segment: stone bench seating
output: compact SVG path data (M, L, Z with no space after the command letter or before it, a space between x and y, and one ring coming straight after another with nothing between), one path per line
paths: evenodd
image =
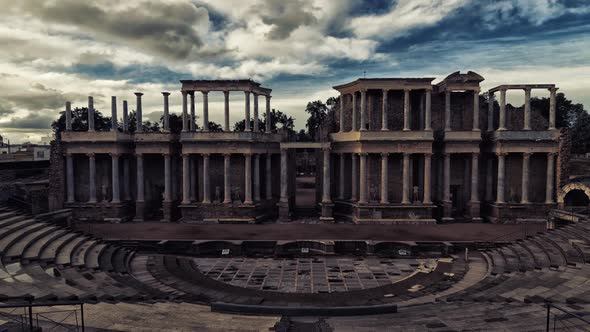
M504 267L505 273L508 273L517 272L521 270L519 257L509 248L510 246L500 248L495 250L504 258L505 265Z
M34 223L23 227L14 231L7 235L6 235L0 239L0 255L4 256L9 248L14 244L24 237L39 230L43 230L46 226L45 224Z
M39 260L46 262L51 262L51 263L55 261L59 252L61 248L70 241L78 237L78 234L66 232L58 238L48 243L41 251L39 256Z
M56 255L54 263L58 265L70 265L72 261L72 256L75 251L78 247L82 246L87 239L88 238L84 236L79 235L71 239L65 243L60 247L56 253Z
M519 246L531 253L536 269L548 269L551 265L549 256L547 254L543 249L538 246L535 242L531 241L519 241L513 246Z
M553 231L547 233L544 239L551 243L560 250L561 254L565 257L567 264L571 266L583 265L585 263L582 255L577 248L576 248L570 243L568 238L561 236Z
M529 240L546 253L549 258L550 264L550 269L557 269L562 268L568 264L560 249L555 246L550 242L546 240L540 236L535 236Z
M4 255L3 259L11 259L20 258L28 248L32 246L45 236L54 232L59 228L51 225L47 225L41 228L36 231L30 233L22 238L6 249Z
M100 264L99 259L102 254L110 245L106 243L98 243L87 250L85 254L84 261L83 260L84 266L88 269L100 269Z
M36 224L33 218L26 218L10 224L5 226L0 229L0 241L11 234L20 230L25 227L28 227Z
M130 272L134 278L140 282L169 296L173 298L181 297L186 295L186 293L173 288L166 285L159 280L154 277L148 270L148 262L149 256L145 255L137 255L137 253L131 261L130 268Z
M52 243L59 238L67 234L67 230L61 229L57 229L36 240L32 245L25 249L20 258L24 261L39 260L43 251Z
M527 250L519 244L515 243L505 247L506 249L511 250L516 258L517 257L519 264L519 272L531 271L535 269L536 265L535 260L532 254Z
M504 256L499 252L497 250L493 250L489 252L488 251L488 256L491 260L492 264L491 269L491 274L493 275L497 275L505 273L505 269L506 263Z
M553 234L562 238L567 241L577 250L584 262L590 262L590 240L585 237L580 235L580 232L572 232L571 230L564 228L553 230Z
M76 249L71 252L71 256L70 260L73 267L85 267L87 255L89 251L93 249L98 243L98 240L85 239Z

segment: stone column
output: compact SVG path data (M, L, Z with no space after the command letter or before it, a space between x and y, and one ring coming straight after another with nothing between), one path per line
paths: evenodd
M224 199L223 203L227 204L232 202L231 197L231 175L230 171L231 159L231 154L225 152L224 157Z
M118 131L117 109L117 103L116 96L112 96L111 99L111 131L115 132Z
M256 93L253 94L254 104L254 110L253 131L255 132L259 132L259 115L258 100L258 96L260 96Z
M352 152L351 157L351 201L355 202L358 198L357 194L358 190L358 172L357 163L358 165L357 158L358 158L356 154Z
M522 187L521 204L525 204L529 203L528 197L529 191L529 173L530 159L531 153L523 153L522 175Z
M496 202L497 204L501 204L505 202L504 196L504 192L505 184L504 186L505 168L505 161L506 153L497 153L498 161L497 187L497 195Z
M345 169L345 157L344 153L339 153L339 184L338 188L339 190L338 197L339 201L344 199L345 173L344 175Z
M445 131L451 131L451 91L445 89Z
M473 102L473 131L480 131L479 118L479 89L474 89L473 92L474 97Z
M88 127L88 131L95 131L95 127L94 114L95 112L94 107L93 98L94 97L90 96L88 98L88 106L87 117Z
M65 108L66 126L66 131L72 131L72 119L71 102L67 101L66 100Z
M188 116L187 97L187 91L181 91L182 95L182 120L183 124L182 127L182 132L187 132L189 131L188 122Z
M408 153L404 153L403 156L403 167L402 178L403 182L402 191L402 204L410 204L410 177L409 170L410 158L410 154Z
M382 91L383 95L382 104L382 126L381 130L385 131L389 130L388 127L388 89L383 89Z
M142 110L142 100L141 100L143 93L139 92L135 92L136 98L136 117L137 121L136 130L138 132L142 132L143 130Z
M128 201L131 199L130 194L130 173L129 158L130 157L126 156L123 159L123 197L124 201Z
M89 159L89 203L95 203L97 202L96 193L96 172L95 155L96 154L92 153L87 154L87 155Z
M389 203L388 194L388 161L389 153L381 153L381 201L380 199L381 204L387 204Z
M331 187L330 178L330 148L323 148L323 168L322 177L323 181L322 190L322 203L331 203L331 190L330 185Z
M486 200L489 202L493 201L493 160L494 159L490 158L487 160L486 181Z
M203 160L203 182L202 180L203 186L203 199L202 203L206 204L211 203L210 194L210 184L209 186L210 180L210 174L209 170L210 158L210 154L206 153L202 154Z
M245 177L244 175L245 181L245 195L244 204L253 204L252 196L252 192L251 163L252 156L250 153L246 153L245 155L244 153L245 161Z
M451 201L450 186L450 162L451 154L449 153L445 153L444 155L443 172L443 201L449 202Z
M471 164L471 195L470 200L472 203L475 202L479 202L479 187L478 183L479 175L479 153L472 153Z
M73 162L73 158L71 153L67 153L66 156L66 171L67 179L66 177L67 187L67 203L74 203L75 201L74 188L74 175Z
M407 131L411 130L410 125L410 90L408 89L404 89L404 122L403 131Z
M365 89L361 89L361 116L360 131L366 131L367 129L367 98L366 94L367 90Z
M428 89L426 90L425 91L425 125L424 129L427 130L432 130L431 125L431 94L432 90Z
M182 172L183 170L182 182L183 196L182 200L182 204L190 204L190 155L183 152L182 157L183 161L183 165Z
M251 131L250 120L250 92L248 91L244 91L245 97L245 127L244 131L247 132Z
M128 104L126 100L124 100L123 103L123 130L124 132L128 132L129 131L128 116Z
M144 219L144 185L143 162L143 154L136 154L136 168L137 166L136 175L136 183L137 187L136 200L136 211L135 220L140 221Z
M352 121L351 130L352 132L357 131L358 131L357 123L358 109L357 107L356 92L353 92L352 95Z
M189 92L190 98L190 110L189 125L189 129L192 133L196 130L196 126L195 107L196 107L195 102L195 91L191 91Z
M162 94L164 98L164 107L163 126L163 132L168 132L170 131L169 120L169 97L170 93L168 92L162 92Z
M551 88L549 89L550 93L550 97L549 116L549 128L550 130L555 129L556 109L556 94L557 88Z
M431 195L431 165L432 153L425 153L424 156L424 179L423 200L423 204L432 204Z
M208 109L208 91L202 91L203 103L203 131L208 133L209 129L209 119L208 114L209 116Z
M531 108L530 101L531 93L531 89L532 88L528 87L524 89L525 94L524 111L524 130L531 130Z
M171 197L171 157L169 153L165 153L164 156L164 198L163 196L164 202L169 202L172 200Z
M198 190L197 185L198 171L197 167L198 163L197 155L189 155L189 175L188 179L190 180L189 191L189 198L190 202L194 202L198 200Z
M359 186L360 192L358 204L364 204L368 203L367 194L367 165L366 167L367 159L367 153L361 153L360 156L360 177Z
M554 161L555 153L548 153L547 156L547 163L546 186L546 198L545 203L548 204L553 204L554 202L553 198L554 184Z
M499 122L499 126L498 130L506 130L506 89L501 89L500 92L500 105Z
M340 126L339 131L340 133L344 132L344 103L345 95L341 93L340 98L340 111L339 115L340 119Z
M271 153L267 153L266 158L266 169L265 176L266 174L265 187L265 196L267 200L272 200L272 155ZM268 116L267 119L269 119Z
M112 189L112 199L111 203L119 203L120 201L120 193L119 170L119 157L120 155L116 153L112 153L111 155L112 163L112 179L111 183Z
M254 154L254 182L254 201L257 202L261 200L261 188L260 183L261 185L260 176L260 155L261 154L258 153Z
M229 96L230 92L229 90L225 90L224 92L223 90L224 96L224 131L229 133L230 129L230 119L229 100Z
M281 165L280 172L281 170L280 183L280 190L281 188L280 197L280 202L287 203L289 199L288 194L288 160L287 149L281 149Z
M494 129L494 94L493 92L489 92L488 99L488 131L493 131Z
M269 95L265 95L266 105L266 112L265 131L266 133L270 133L272 130L272 122L271 115L270 102L271 96Z

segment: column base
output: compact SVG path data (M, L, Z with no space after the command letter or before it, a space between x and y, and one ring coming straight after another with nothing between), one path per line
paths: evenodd
M446 219L450 219L452 220L451 216L452 214L452 201L443 201L443 221Z
M321 204L320 202L321 210L321 215L320 220L323 221L334 221L333 214L333 210L334 204L331 202L322 202Z
M481 222L482 218L480 217L481 213L481 205L479 201L470 201L469 204L469 209L471 220L474 222Z
M278 208L278 216L277 221L282 222L287 222L291 221L291 213L289 209L289 203L287 202L283 202L279 201L277 204Z
M136 201L135 204L135 217L133 218L133 222L143 222L144 220L145 214L145 202L143 201Z
M162 222L171 222L172 220L172 202L168 202L164 201L162 204L163 214Z

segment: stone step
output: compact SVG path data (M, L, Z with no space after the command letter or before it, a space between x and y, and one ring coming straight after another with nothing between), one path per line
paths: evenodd
M22 259L27 260L35 260L39 259L42 251L49 245L59 238L67 234L67 231L63 229L57 229L52 232L38 239L30 246L23 251Z
M0 255L4 256L8 248L10 248L12 245L31 233L41 230L47 227L47 224L41 223L33 223L28 225L21 228L17 229L9 234L4 236L0 241Z
M76 248L76 250L72 251L71 258L71 262L72 266L77 267L85 266L87 254L89 250L93 250L91 249L98 244L98 240L85 240L81 245Z
M43 261L54 261L57 257L57 255L61 248L63 246L70 241L78 236L78 234L72 233L64 233L64 234L50 242L41 252L39 259Z
M80 236L80 235L69 241L63 246L60 249L57 253L55 261L55 264L60 265L67 265L71 264L72 260L72 255L75 250L89 239L85 236Z
M550 259L546 252L539 247L535 242L526 240L524 241L518 242L514 245L519 245L531 253L534 259L536 269L549 268L550 266Z
M20 214L16 214L12 216L1 220L0 221L0 229L1 229L8 226L20 221L27 219L30 219L30 217L25 215Z
M554 246L551 242L549 242L542 236L537 236L530 239L534 244L546 253L549 258L550 262L550 268L554 268L556 269L566 267L567 263L565 258L561 252L558 247Z
M25 236L8 248L4 257L9 259L20 258L26 250L37 242L41 238L56 231L58 228L54 226L48 225L40 229Z
M565 257L567 264L574 266L579 265L583 265L584 263L583 257L581 253L575 248L574 249L573 245L567 240L552 231L546 234L545 240L552 243L556 247L560 250L561 254Z
M99 258L103 252L110 245L106 243L100 243L86 251L85 264L86 268L93 269L98 269L100 266L99 262Z
M114 268L112 264L112 255L120 248L116 246L109 246L100 254L99 259L99 263L100 269L104 271L109 272L114 270Z
M37 223L34 219L28 218L27 218L5 226L1 228L0 229L0 241L5 237L23 228Z

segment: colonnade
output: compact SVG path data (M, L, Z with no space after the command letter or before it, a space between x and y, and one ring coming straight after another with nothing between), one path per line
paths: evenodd
M203 109L203 125L202 132L209 132L208 94L211 90L182 90L183 125L182 130L184 132L195 131L195 92L200 91L202 95ZM249 91L243 91L245 95L245 106L244 110L245 114L245 132L259 132L259 106L258 97L262 95L266 98L266 123L265 132L271 132L270 109L270 102L271 96L268 94L261 94ZM221 90L224 94L224 122L223 131L230 132L229 102L230 90ZM251 117L250 113L250 94L253 94L253 123L250 122ZM188 113L188 97L190 97L190 116ZM167 98L164 102L167 103Z
M468 90L472 91L473 97L473 107L472 131L480 131L479 118L479 94L480 90L479 87ZM446 89L444 93L445 93L445 97L444 128L445 131L451 131L451 93L456 90L450 89Z
M524 102L524 124L522 130L531 130L531 106L530 102L532 86L525 86L523 89L525 93ZM510 89L517 89L515 88L499 88L500 93L499 108L499 126L497 130L507 130L506 123L506 91ZM555 125L556 113L556 91L559 89L555 87L548 88L550 94L550 98L548 128L550 130L556 129ZM494 129L493 121L494 109L494 91L490 90L488 94L489 98L488 105L488 131L493 131Z
M367 89L360 89L358 92L360 92L360 128L357 127L358 117L357 92L355 92L351 93L352 99L352 121L351 132L363 131L367 131ZM389 110L388 99L388 92L396 89L389 89L385 88L380 90L382 91L382 108L381 112L382 124L381 130L386 131L390 130L388 123L388 114ZM404 116L403 131L411 131L410 120L410 115L411 111L410 102L410 93L412 89L407 88L403 90L404 92L404 102L403 106ZM419 89L424 91L425 99L424 130L432 130L431 125L431 89ZM339 130L341 133L345 131L344 124L344 100L347 94L340 94L340 128Z

